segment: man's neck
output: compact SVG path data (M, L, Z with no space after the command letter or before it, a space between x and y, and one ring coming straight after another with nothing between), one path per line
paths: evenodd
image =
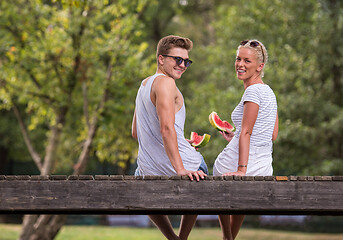
M172 78L171 76L167 74L164 70L159 67L158 67L155 74L164 74L164 75L169 77ZM173 77L174 81L175 81L175 80Z

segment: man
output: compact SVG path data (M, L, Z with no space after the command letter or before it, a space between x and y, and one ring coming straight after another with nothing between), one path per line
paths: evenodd
M172 35L162 38L158 43L156 56L157 60L157 70L155 74L143 80L136 97L136 107L132 124L132 136L139 141L139 149L137 161L138 166L135 175L139 176L150 175L165 175L170 176L174 175L187 176L193 181L194 176L196 180L203 179L208 171L205 163L201 154L194 149L184 137L185 109L184 100L182 95L176 85L176 79L179 79L192 62L189 58L188 53L192 48L193 44L190 39ZM182 217L180 228L179 237L175 234L167 216L157 215L149 215L150 218L168 239L187 239L196 219L196 215L186 215Z

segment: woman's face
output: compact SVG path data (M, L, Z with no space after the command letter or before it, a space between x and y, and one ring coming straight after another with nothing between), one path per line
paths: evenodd
M259 76L261 71L263 67L263 63L259 63L253 49L241 47L238 51L236 58L235 65L236 74L239 80L247 80L252 79Z

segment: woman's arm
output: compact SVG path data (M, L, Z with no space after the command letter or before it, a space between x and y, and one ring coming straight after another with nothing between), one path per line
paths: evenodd
M236 172L231 172L223 174L224 175L238 175L243 176L246 174L249 155L250 143L250 139L254 125L256 121L258 114L259 109L259 105L255 103L248 101L244 103L244 107L243 114L241 131L239 139L239 153L238 168Z
M275 124L272 136L272 141L275 141L278 135L279 125L278 114L277 112Z
M239 141L239 151L238 172L243 172L245 176L245 174L247 170L247 167L240 167L242 166L246 166L248 163L249 154L250 146L250 139L253 129L255 123L257 118L259 109L259 105L255 103L251 102L245 102L244 106L242 122L242 126Z

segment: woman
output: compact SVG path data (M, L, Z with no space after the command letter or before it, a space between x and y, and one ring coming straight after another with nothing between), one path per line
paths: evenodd
M236 74L238 79L243 81L245 91L240 102L233 111L231 117L236 129L235 133L222 133L223 136L229 143L218 156L214 164L213 170L214 176L229 176L233 175L244 176L271 176L273 172L272 163L272 143L276 138L278 134L278 123L277 104L275 95L272 89L262 81L264 75L263 69L268 59L267 51L263 44L256 40L245 40L240 43L237 50L235 65ZM223 239L235 239L242 224L244 219L244 215L220 215L219 219L223 234Z

